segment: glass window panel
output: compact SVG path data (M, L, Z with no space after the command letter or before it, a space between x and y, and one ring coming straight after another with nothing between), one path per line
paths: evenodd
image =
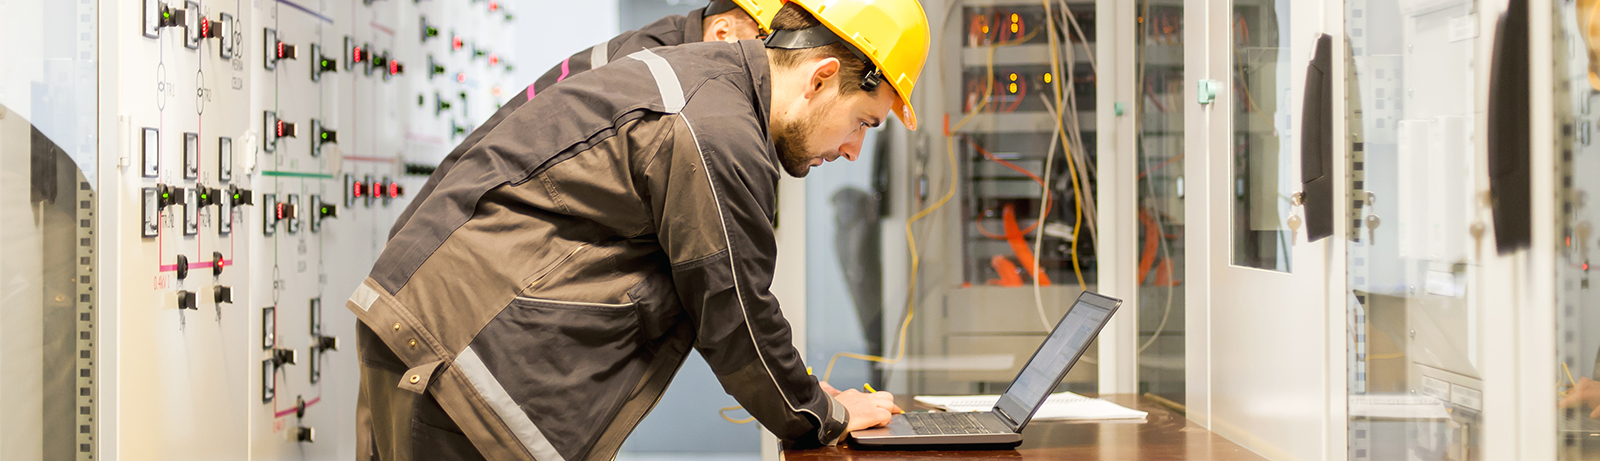
M1185 265L1184 228L1184 110L1185 104L1183 24L1184 3L1177 0L1144 0L1139 3L1137 13L1140 101L1135 107L1138 126L1137 162L1138 230L1135 234L1139 255L1134 267L1139 281L1138 308L1140 394L1154 394L1181 404L1185 402L1184 331L1184 286L1181 280Z
M1591 249L1600 243L1594 227L1600 212L1587 201L1600 196L1600 144L1593 140L1600 75L1600 18L1595 18L1597 4L1593 1L1558 2L1555 17L1560 33L1556 34L1553 49L1557 61L1554 86L1555 126L1564 127L1558 132L1556 197L1563 197L1556 212L1556 228L1562 238L1556 254L1556 316L1558 373L1556 380L1559 391L1557 433L1558 460L1600 459L1600 386L1595 380L1600 378L1600 297L1593 288L1590 275Z
M97 77L97 2L25 2L0 0L0 30L5 30L9 46L0 56L0 162L7 166L0 174L0 213L13 218L0 221L0 292L5 293L0 315L0 387L8 397L0 402L0 451L6 459L79 459L94 452L96 373L94 296L95 196Z
M1231 165L1233 181L1232 261L1234 265L1289 272L1292 236L1287 223L1291 215L1290 195L1298 190L1297 172L1292 170L1290 116L1297 86L1289 82L1295 66L1304 67L1305 63L1288 55L1290 44L1290 0L1239 0L1234 2L1231 41L1233 60L1231 84L1223 87L1233 89L1233 154Z
M1473 120L1484 98L1475 79L1489 60L1477 55L1478 41L1493 34L1461 34L1459 24L1476 24L1477 12L1472 1L1449 1L1418 5L1385 1L1347 0L1345 4L1347 43L1335 45L1346 59L1346 92L1349 141L1341 147L1348 149L1351 193L1342 222L1350 235L1347 247L1349 398L1350 459L1480 459L1482 447L1482 374L1478 342L1478 302L1467 288L1479 269L1478 244L1469 231L1485 219L1473 210L1482 154Z
M885 368L865 367L855 360L841 359L833 373L859 373L883 380L890 390L915 394L997 394L1002 392L1082 291L1096 289L1097 273L1095 195L1095 78L1090 59L1096 28L1095 2L1030 2L952 1L929 6L934 33L930 59L918 91L929 96L932 114L949 113L948 125L924 115L922 130L909 134L907 145L889 149L890 165L909 165L908 188L887 194L906 215L893 214L884 220L884 235L905 236L907 219L915 245L916 269L909 271L910 292L886 293L883 299L911 298L883 307L881 351L894 357L904 310L915 309L905 333L905 358ZM1084 393L1098 390L1094 344L1059 387ZM822 322L812 315L809 325L845 325L862 322L839 315ZM829 358L809 356L820 374ZM839 215L808 215L808 220L837 220ZM910 255L883 264L905 264ZM900 279L885 284L901 289Z

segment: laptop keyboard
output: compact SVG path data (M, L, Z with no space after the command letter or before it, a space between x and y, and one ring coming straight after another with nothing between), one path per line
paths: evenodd
M916 413L905 413L904 416L916 435L978 434L996 434L1004 432L989 429L980 422L974 413L966 412L920 412Z

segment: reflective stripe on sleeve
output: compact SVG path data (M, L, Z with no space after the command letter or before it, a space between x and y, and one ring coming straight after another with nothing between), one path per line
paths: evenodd
M493 376L471 347L466 347L456 359L455 363L465 375L476 390L531 454L539 461L564 461L564 459L504 388Z
M642 50L628 56L646 64L655 80L667 113L679 113L686 104L685 96L676 74L668 62L663 58L649 50Z
M609 45L609 40L598 44L591 48L590 68L593 69L601 67L608 63Z

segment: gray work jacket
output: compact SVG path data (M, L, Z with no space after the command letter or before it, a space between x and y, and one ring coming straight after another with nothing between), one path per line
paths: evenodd
M626 32L575 54L550 69L521 92L510 99L480 126L475 129L451 152L441 161L435 172L417 193L415 197L392 226L389 237L393 238L416 212L416 208L437 186L438 180L447 174L459 158L527 101L553 85L573 76L604 65L613 60L619 59L641 50L699 42L703 39L703 8L690 11L687 16L673 15L664 17L637 30Z
M780 165L768 131L772 82L763 43L751 41L702 43L639 52L554 86L513 113L462 156L384 249L374 268L346 305L409 367L398 387L431 394L487 458L508 460L609 459L661 395L692 346L703 355L725 389L776 436L799 445L831 445L844 433L849 414L808 375L777 301L770 292L777 250L772 227Z

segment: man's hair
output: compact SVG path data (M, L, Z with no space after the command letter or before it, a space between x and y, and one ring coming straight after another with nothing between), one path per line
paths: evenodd
M808 61L830 57L838 59L841 65L837 75L841 94L849 94L864 90L861 86L867 65L858 58L842 43L832 43L821 47L798 49L789 49L769 48L773 63L780 68L794 68ZM823 25L821 22L796 3L790 2L782 7L770 23L772 30L800 30Z

